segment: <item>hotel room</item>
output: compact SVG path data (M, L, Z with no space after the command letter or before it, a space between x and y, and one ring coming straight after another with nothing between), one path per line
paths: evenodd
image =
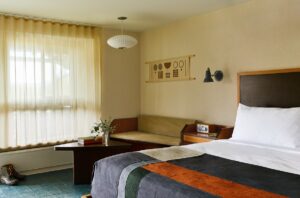
M121 0L2 0L0 6L0 198L65 197L100 198L127 198L264 197L300 197L300 0L165 0L161 1Z

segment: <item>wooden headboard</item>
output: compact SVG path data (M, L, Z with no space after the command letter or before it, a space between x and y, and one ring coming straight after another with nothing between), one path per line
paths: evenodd
M283 108L294 107L300 107L300 67L295 69L269 70L270 71L243 72L238 74L238 102L239 102L248 106L265 107L279 107Z

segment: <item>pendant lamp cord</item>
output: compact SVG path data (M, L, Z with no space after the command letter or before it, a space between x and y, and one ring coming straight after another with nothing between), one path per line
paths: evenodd
M121 24L121 35L124 35L124 21L122 19Z
M127 18L128 17L120 16L122 17L118 17L118 20L122 21L121 22L121 33L123 36L124 32L124 22Z

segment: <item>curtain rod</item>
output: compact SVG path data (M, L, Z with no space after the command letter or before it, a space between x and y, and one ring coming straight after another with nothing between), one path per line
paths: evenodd
M98 27L102 27L99 25L91 24L87 23L71 21L66 20L54 19L48 18L38 17L27 15L14 14L12 13L0 12L0 15L7 17L21 18L27 20L32 20L46 22L55 23L66 24L80 26L85 26Z

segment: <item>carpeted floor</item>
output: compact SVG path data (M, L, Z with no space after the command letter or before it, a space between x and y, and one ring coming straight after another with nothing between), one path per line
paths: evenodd
M0 184L0 198L57 198L80 198L84 194L88 194L90 191L90 185L73 185L72 176L72 169L64 170L46 173L27 176L26 180L20 183L16 186L8 186Z

